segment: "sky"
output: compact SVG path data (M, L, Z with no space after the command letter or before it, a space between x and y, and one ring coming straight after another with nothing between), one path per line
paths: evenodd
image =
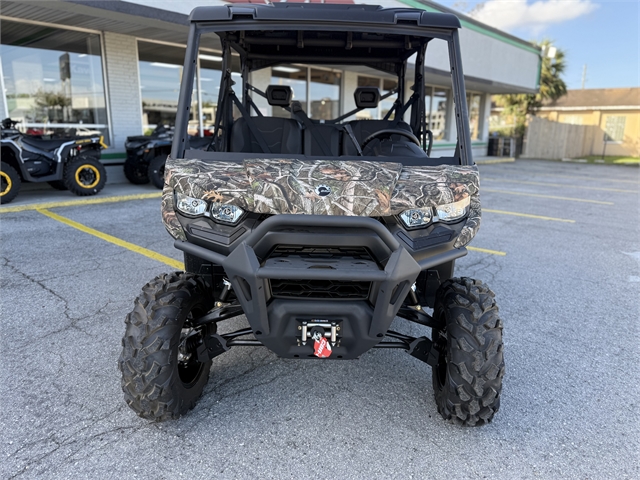
M640 0L431 0L473 17L482 22L526 40L552 39L556 47L564 50L566 67L563 78L569 89L581 89L583 66L587 65L585 88L640 87ZM150 4L162 9L164 4L171 10L188 14L194 6L221 3L209 0L133 0L127 0L135 3ZM406 6L395 0L356 0L356 2L398 7Z
M580 89L582 84L583 66L587 65L585 88L640 87L640 0L491 0L483 1L442 0L436 2L471 16L482 22L526 40L551 39L556 47L564 50L567 65L563 78L569 89Z

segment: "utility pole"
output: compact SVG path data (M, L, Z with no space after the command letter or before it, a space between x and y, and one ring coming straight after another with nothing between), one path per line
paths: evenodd
M582 79L582 87L581 87L584 91L585 87L587 71L587 64L584 64L583 68Z

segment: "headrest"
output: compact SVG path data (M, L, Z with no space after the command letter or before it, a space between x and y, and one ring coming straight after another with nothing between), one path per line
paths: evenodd
M380 100L380 93L379 88L375 87L359 87L355 89L354 95L355 101L357 108L376 108Z
M292 97L292 90L290 86L278 85L269 85L266 91L266 95L269 105L273 106L277 106L286 107L290 105Z

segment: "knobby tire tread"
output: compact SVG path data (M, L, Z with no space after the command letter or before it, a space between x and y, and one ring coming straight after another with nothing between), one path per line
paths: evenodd
M147 174L148 166L143 164L142 166L139 161L135 161L130 159L126 159L123 168L125 176L130 183L138 185L149 184L149 178Z
M64 167L63 176L63 181L68 190L78 196L88 196L95 195L103 189L106 183L107 175L105 167L99 160L92 156L81 155L72 159L68 160ZM78 184L75 178L76 169L83 164L91 165L97 169L99 173L99 181L94 187L88 188Z
M202 364L202 369L190 388L186 388L179 377L177 357L181 331L185 318L195 304L205 304L205 309L212 307L213 300L209 300L206 284L201 278L189 273L177 272L160 275L143 287L140 296L136 298L133 311L127 315L125 322L126 330L122 342L123 350L118 362L122 375L122 387L126 403L141 417L156 421L163 421L180 417L194 407L207 382L212 361Z
M12 183L12 186L10 190L6 192L6 194L0 197L0 204L7 204L16 198L20 190L22 181L20 176L16 170L12 166L5 162L1 162L0 169L3 172L8 175Z
M167 154L160 154L155 157L150 161L148 169L148 177L152 185L159 189L163 189L164 185L164 168L167 157Z
M446 362L446 376L443 382L436 366L433 370L434 392L439 413L446 419L463 426L479 426L490 422L499 408L505 365L504 367L502 332L503 325L499 315L493 292L482 282L468 278L454 278L443 283L437 292L434 313L436 320L441 321L441 329L446 328L446 357L441 354L441 362ZM434 337L438 334L434 331Z

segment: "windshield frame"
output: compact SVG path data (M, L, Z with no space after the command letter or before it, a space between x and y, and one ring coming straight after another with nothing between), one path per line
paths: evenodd
M462 166L473 164L471 149L470 131L467 119L468 113L459 41L458 28L421 27L416 25L388 26L377 24L338 22L334 23L320 22L258 21L241 18L216 22L192 22L190 26L181 83L171 157L176 159L185 157L185 151L188 147L188 135L187 131L191 105L192 86L196 75L200 38L203 34L216 33L222 37L225 32L260 31L266 30L317 31L400 34L421 37L428 39L437 38L447 42L449 57L451 84L455 109L455 121L457 132L456 156ZM415 83L424 95L424 64L418 66L424 59L424 51L421 59L418 51L415 75ZM231 46L228 42L223 42L223 52L222 73L230 68ZM248 69L243 67L242 78L243 95L247 93ZM406 71L407 58L396 61L396 71ZM404 104L404 81L401 81L398 97ZM344 65L362 64L345 59L343 63L335 62ZM274 54L274 64L287 63L286 59L279 62L278 56ZM313 66L313 57L304 62ZM220 87L219 102L224 93ZM318 64L327 63L324 58Z

